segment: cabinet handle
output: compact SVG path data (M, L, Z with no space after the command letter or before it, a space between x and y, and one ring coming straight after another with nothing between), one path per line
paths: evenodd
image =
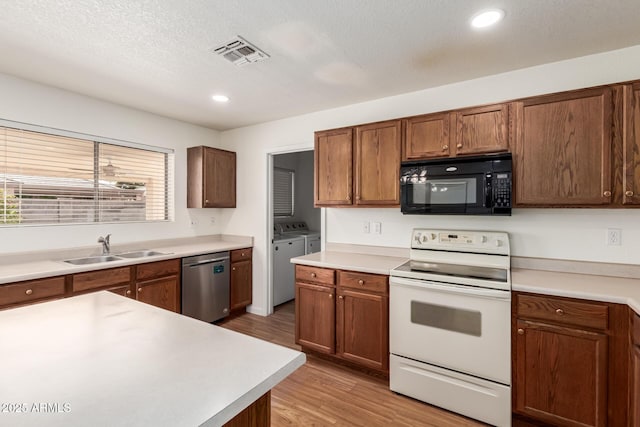
M443 151L449 150L447 149L449 148L448 145L443 145L442 148Z
M232 267L232 271L236 271L236 267Z
M329 295L329 298L333 298L333 294L331 292Z
M136 290L140 293L141 292L142 292L143 289L141 287Z
M459 143L457 144L457 148L462 148L463 146L463 144Z
M628 190L625 192L625 196L630 197L632 197L634 194L634 192L630 190Z
M345 200L350 201L351 200L351 196L347 196L347 199Z
M341 301L343 298L343 296L341 295L338 297Z
M126 295L130 295L131 294L131 290L127 290L126 293Z
M604 191L603 195L606 197L610 197L612 193L610 192L612 191L607 191L609 190L605 191Z
M358 284L360 285L364 285L364 280L360 279L359 281L358 279Z
M245 253L241 253L241 256L244 257L245 255Z
M520 335L524 335L524 329L520 328L517 331L518 334Z
M31 289L27 289L25 292L26 295L31 295L33 292L33 290Z
M559 309L556 309L556 313L559 315L563 315L564 313L564 312L561 308L557 308Z
M312 278L316 278L316 273L313 273L312 271L311 276Z

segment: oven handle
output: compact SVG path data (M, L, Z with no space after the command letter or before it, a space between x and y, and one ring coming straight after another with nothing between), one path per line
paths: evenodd
M421 289L432 290L440 292L453 294L473 296L484 297L496 299L507 300L511 300L511 291L503 290L481 288L451 284L441 284L429 281L417 280L395 277L390 277L390 286L397 285Z

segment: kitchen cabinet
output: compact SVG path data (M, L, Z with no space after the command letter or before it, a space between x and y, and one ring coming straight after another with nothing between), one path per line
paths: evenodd
M328 269L296 265L296 343L307 349L331 355L337 359L347 361L359 366L385 373L388 372L389 355L388 350L388 276Z
M314 160L315 172L315 195L314 206L319 207L353 206L357 207L388 206L399 206L399 171L401 156L401 120L394 120L348 128L316 132Z
M481 154L507 151L509 147L508 132L508 119L509 115L508 104L497 104L494 105L470 108L461 110L454 112L455 116L456 129L455 138L455 155Z
M230 310L243 309L252 303L252 248L246 248L231 251L230 256L231 263L230 286Z
M623 104L621 111L623 115L622 120L622 153L621 166L622 184L620 194L623 205L640 205L640 81L622 86L622 100L615 99Z
M338 290L336 332L336 339L337 343L336 356L369 368L381 371L388 371L389 360L388 329L388 276L342 271L338 271Z
M146 303L175 312L180 312L180 259L169 260L135 265L135 287L137 300Z
M372 206L385 205L398 206L400 202L399 174L401 151L401 120L395 120L386 122L370 124L356 127L355 160L355 205Z
M515 101L513 109L514 114L511 140L514 144L513 160L515 183L515 206L572 207L608 205L612 200L612 91L608 86L536 97Z
M296 265L295 304L295 342L303 347L311 349L321 353L330 354L335 354L335 270Z
M0 309L6 308L54 299L62 298L65 294L65 276L53 277L20 282L4 285L0 285Z
M315 132L314 155L314 206L348 206L352 204L353 182L353 129L349 128L339 129L319 132Z
M211 147L200 146L187 148L187 208L236 208L236 153Z
M628 360L628 333L624 318L627 307L622 305L557 297L516 293L514 297L514 323L513 340L514 350L513 373L513 410L515 414L526 416L528 420L562 426L591 426L626 425L627 411L627 371L624 360Z
M407 161L443 157L447 157L451 154L450 141L450 112L422 115L403 119L403 153L402 160Z
M630 409L630 420L629 425L636 427L640 426L640 315L636 314L630 309L631 319L631 355L630 378L630 397L629 401Z

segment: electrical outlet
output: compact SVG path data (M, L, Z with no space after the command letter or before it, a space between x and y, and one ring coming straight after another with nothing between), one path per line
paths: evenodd
M376 234L381 234L381 222L372 222L373 233Z
M622 230L620 229L609 228L608 230L607 228L607 245L610 246L620 246L621 244L621 237Z
M368 221L364 221L362 225L363 225L362 229L363 233L367 234L370 233L370 223Z

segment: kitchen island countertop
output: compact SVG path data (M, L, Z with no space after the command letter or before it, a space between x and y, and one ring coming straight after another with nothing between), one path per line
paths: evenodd
M219 426L230 420L303 364L305 354L104 291L0 312L0 364L3 374L0 383L0 401L4 407L0 414L0 425L41 426L147 426L151 425L184 426Z

